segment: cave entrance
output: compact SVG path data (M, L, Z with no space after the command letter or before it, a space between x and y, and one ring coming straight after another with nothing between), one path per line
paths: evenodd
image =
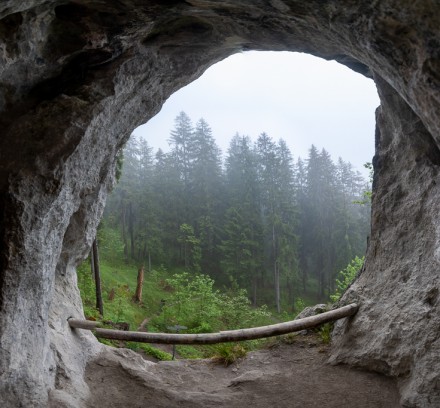
M438 345L438 276L439 116L438 6L432 2L331 2L287 2L276 0L260 2L216 2L204 1L134 2L121 0L117 2L74 2L55 7L54 2L9 2L2 9L1 21L2 53L2 115L1 220L2 248L1 256L0 369L2 373L1 398L5 406L83 406L89 392L83 376L86 363L101 350L91 336L78 336L68 327L67 318L83 316L77 286L75 267L89 250L113 177L116 154L135 125L153 116L171 93L196 78L206 67L242 49L295 50L335 59L353 68L372 72L382 101L377 116L374 203L372 230L366 266L343 300L360 299L357 318L334 328L332 361L380 371L400 379L403 406L438 406ZM190 230L183 228L182 244L191 238Z

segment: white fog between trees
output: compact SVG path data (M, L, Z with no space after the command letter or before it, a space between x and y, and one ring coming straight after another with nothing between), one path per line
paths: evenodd
M370 207L364 193L370 190L369 182L346 160L333 161L329 152L311 145L305 159L294 156L283 139L275 140L263 132L255 140L237 133L230 141L224 160L209 124L202 118L195 123L184 111L175 118L174 127L168 138L170 151L154 150L144 138L132 137L125 147L121 161L123 168L120 179L108 201L101 229L116 231L122 237L123 247L117 256L124 257L127 262L150 263L154 266L205 274L214 279L218 287L230 288L238 285L246 289L255 306L266 304L281 311L292 307L297 297L313 301L325 301L334 290L336 275L356 256L362 256L365 251L370 222Z
M228 151L230 138L236 133L248 135L255 140L263 130L276 140L282 137L295 156L307 157L310 145L314 144L319 150L325 147L331 154L334 161L341 157L349 161L367 178L369 173L364 171L363 164L371 161L374 153L375 110L380 103L374 82L367 78L334 61L328 61L306 54L286 52L247 52L234 55L212 66L198 79L172 95L165 103L159 113L145 124L134 130L135 135L146 138L155 149L161 148L166 153L169 149L168 140L174 118L180 111L184 111L195 120L202 117L210 124L217 143L224 153Z

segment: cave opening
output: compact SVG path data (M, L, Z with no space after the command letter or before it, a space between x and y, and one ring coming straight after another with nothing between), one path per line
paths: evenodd
M53 2L7 2L0 7L1 115L2 126L0 179L1 239L0 351L1 397L4 406L47 406L49 399L53 406L85 406L91 391L84 380L85 365L103 351L92 337L70 331L66 319L83 315L74 266L89 250L113 178L116 154L134 127L155 114L169 94L198 77L209 65L242 50L288 50L305 52L338 61L374 77L381 101L377 116L375 171L371 236L364 270L342 300L361 304L358 315L348 323L337 324L333 333L332 361L381 372L398 379L403 406L438 406L439 338L438 266L439 262L438 191L439 101L438 52L440 17L435 2L385 1L369 3L348 1L341 3L314 1L300 3L278 0L257 2L212 2L208 1L136 2L122 0L116 3L91 1L78 8L79 0L57 9Z
M128 263L142 264L150 271L164 266L169 269L189 266L178 240L181 225L187 225L191 228L202 253L196 270L211 276L221 288L230 288L230 278L246 290L254 305L266 304L281 312L298 313L302 305L327 301L335 294L337 274L357 257L363 258L370 229L369 224L370 208L363 194L370 189L367 171L361 173L364 163L373 161L374 110L379 103L373 81L335 62L330 62L305 54L282 52L248 52L230 57L209 68L201 77L170 97L157 115L146 124L135 129L125 152L121 179L108 199L101 228L104 254L117 263L123 259ZM258 139L263 132L268 137L259 141L268 145L275 160L271 165L279 165L279 139L284 139L290 160L287 166L290 175L285 180L289 194L280 189L277 194L284 194L284 199L296 203L288 210L297 215L285 219L281 229L291 223L298 241L290 240L291 258L282 260L270 250L270 240L266 235L259 243L263 258L257 268L265 271L253 281L250 275L259 273L231 263L224 267L226 251L218 249L229 240L224 227L232 225L231 210L245 211L243 206L234 205L229 189L236 182L227 177L235 170L227 165L231 159L232 140L236 133L255 154L255 184L267 185L262 170L264 153L258 150ZM164 167L160 176L163 186L155 179L158 166L170 166L170 156L178 157L184 149L189 158L180 157L189 166L187 175L181 168L175 175L179 180L166 180ZM205 119L204 125L210 145L205 151L197 149L191 135L198 126L192 119ZM252 228L267 232L271 217L260 207L261 220L252 224ZM218 155L202 171L195 163L204 161L196 155ZM323 238L323 230L313 233L318 227L312 221L323 212L327 214L319 220L330 232ZM195 186L214 187L222 192L221 197L211 190L209 200ZM274 301L275 271L271 272L273 263L281 263ZM110 249L104 241L114 239L118 233L121 238L118 247ZM209 236L202 221L209 219L217 232ZM308 173L318 172L321 181L306 181ZM253 196L254 203L262 202L265 192ZM170 136L173 132L186 132L182 127L189 126L189 133ZM114 284L107 287L104 297L116 289ZM131 291L134 291L136 273L132 273ZM180 180L189 185L175 189ZM202 236L211 240L209 249ZM325 247L324 242L334 242L331 248ZM174 204L186 200L182 208ZM237 160L246 161L245 156L237 156ZM299 254L301 246L309 248ZM324 259L324 251L332 254ZM309 152L313 144L317 151ZM249 203L245 213L253 207ZM176 120L179 129L173 129ZM316 207L313 214L309 207Z

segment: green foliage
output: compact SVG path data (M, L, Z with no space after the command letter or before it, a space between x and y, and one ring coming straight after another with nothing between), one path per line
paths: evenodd
M333 329L333 323L325 323L320 327L318 332L319 336L324 344L329 344L331 340L331 333Z
M206 350L207 349L202 346L181 345L177 345L176 347L176 351L179 356L184 359L198 359L208 357L210 357L210 354L206 354Z
M145 343L127 342L126 347L132 350L137 351L141 350L147 354L161 361L170 361L172 360L172 356L171 354L152 346L149 344Z
M248 290L254 305L268 304L279 312L294 308L294 299L299 296L315 301L326 301L333 291L336 274L355 256L364 253L370 213L368 205L354 205L354 202L367 201L365 191L371 188L350 163L342 160L334 163L326 150L312 146L306 161L298 159L295 166L292 154L283 140L276 141L263 132L254 143L249 137L237 134L233 137L224 161L207 121L200 119L194 127L186 112L179 112L169 137L170 153L159 150L156 154L144 139L133 137L128 141L123 151L124 167L118 184L109 199L105 211L105 222L99 233L103 254L115 265L138 263L155 266L165 264L169 269L185 267L187 271L207 274L220 285L228 285L231 278Z
M107 225L109 223L104 221L100 225L98 232L98 237L100 257L104 259L108 262L110 261L114 264L121 264L124 258L124 245L121 239L120 233L115 229Z
M301 297L297 297L295 301L295 306L294 304L295 311L297 314L301 313L302 309L303 311L306 306L306 304L305 302Z
M194 230L192 226L184 223L180 226L177 241L182 245L182 249L184 261L185 268L189 269L195 272L199 272L200 270L201 253L200 244L200 240L196 238L194 234Z
M101 318L99 311L96 308L96 304L95 283L92 275L90 261L88 257L78 268L77 271L78 286L80 290L82 299L84 312L87 317L97 320Z
M236 290L227 294L223 293L217 293L219 306L222 311L220 319L222 326L221 330L230 330L240 328L253 327L268 324L270 319L271 315L266 305L261 306L256 308L252 307L245 289L236 289Z
M137 267L133 265L126 265L122 262L114 265L113 261L109 263L105 256L100 256L103 300L104 306L104 319L114 321L125 322L129 323L131 329L135 330L149 313L149 310L158 311L162 294L159 288L162 278L157 277L159 273L146 274L144 283L143 304L139 305L133 302L132 299L136 285L137 271ZM86 317L100 319L101 317L95 308L95 285L90 273L90 264L87 259L77 268L78 284L83 302L84 313ZM163 275L167 272L161 272Z
M240 358L246 357L247 352L246 348L242 344L238 343L221 343L214 346L214 353L213 360L217 362L221 363L227 366L235 362Z
M364 205L371 205L372 197L372 192L371 187L373 180L374 174L374 170L373 166L371 162L368 162L364 164L364 168L365 168L370 171L369 172L369 182L366 189L362 192L362 199L353 201L354 204Z
M360 258L356 256L347 266L346 268L339 272L338 278L336 280L336 288L334 293L330 297L333 302L337 302L348 287L353 281L362 267L364 262L364 257Z
M126 284L121 284L114 288L115 297L113 301L107 303L105 311L106 318L111 320L115 322L128 321L128 322L132 320L132 318L128 316L131 309L126 306L131 303L132 294L128 285Z
M251 308L246 291L238 289L228 294L222 293L214 288L214 280L206 275L199 274L191 275L184 271L166 280L167 285L172 288L172 292L168 297L160 315L153 320L153 324L164 329L175 324L186 326L188 332L194 333L209 332L258 325L269 318L270 314L265 307L257 308Z

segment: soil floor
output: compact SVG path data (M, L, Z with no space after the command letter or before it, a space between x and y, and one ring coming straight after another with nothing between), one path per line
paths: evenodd
M313 407L338 408L400 408L398 391L395 382L391 379L378 374L362 371L345 366L331 366L326 363L329 351L316 336L297 336L291 344L277 343L270 348L250 353L244 358L227 367L208 360L180 360L156 363L143 360L132 351L123 349L107 350L87 366L86 377L92 394L87 407L162 408L185 407L190 408L209 407L248 408L309 408Z

